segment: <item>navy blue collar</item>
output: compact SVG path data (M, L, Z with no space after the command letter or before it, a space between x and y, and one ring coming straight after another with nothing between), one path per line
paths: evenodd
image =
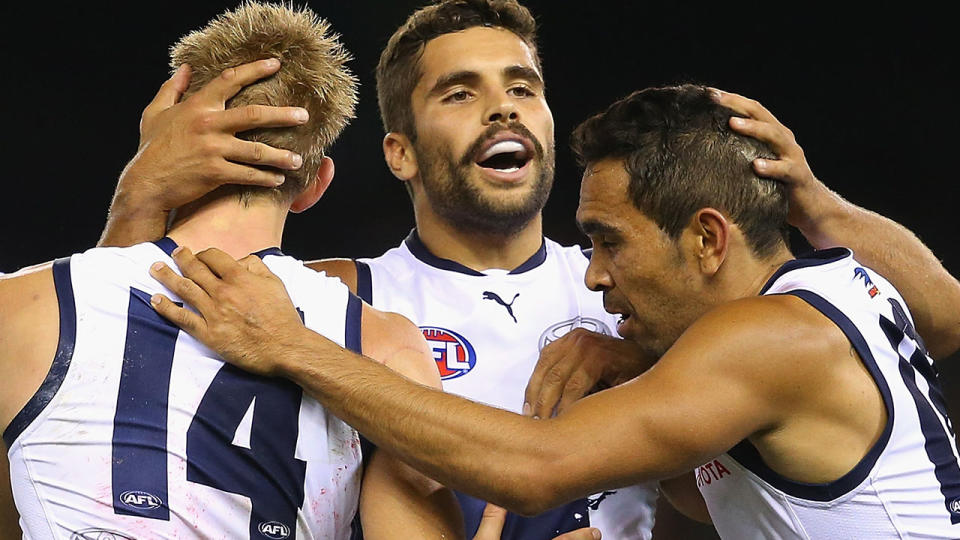
M788 272L802 268L827 264L841 260L852 253L848 248L840 247L836 247L823 250L818 250L801 257L788 261L781 266L768 280L759 293L760 295L765 294L774 283L778 279Z
M404 242L407 247L414 256L422 262L431 266L444 270L475 276L486 276L481 272L467 267L456 261L441 258L431 254L418 235L417 229L413 229ZM545 240L541 240L541 247L531 257L508 273L510 275L521 274L542 265L547 256Z
M168 255L172 257L172 253L178 246L174 240L168 237L164 237L154 242L153 243ZM252 254L262 258L269 255L283 256L284 255L278 247L271 247L258 251Z

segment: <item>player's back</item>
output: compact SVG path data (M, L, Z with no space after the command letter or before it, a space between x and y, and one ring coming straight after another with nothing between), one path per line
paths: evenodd
M109 531L119 538L347 538L357 505L361 468L357 433L288 381L251 376L223 363L213 353L157 315L150 305L150 295L160 292L179 300L149 276L149 266L160 259L175 268L168 255L176 245L166 239L127 248L95 249L54 263L53 274L60 314L60 338L55 359L41 387L5 430L15 497L26 538L83 538ZM258 254L282 280L308 327L347 347L360 350L360 303L339 281L314 272L274 249Z

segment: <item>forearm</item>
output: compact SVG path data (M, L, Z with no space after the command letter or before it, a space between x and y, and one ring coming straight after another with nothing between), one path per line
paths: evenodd
M917 329L926 342L932 355L937 358L950 355L960 347L960 282L950 275L933 253L908 229L888 218L850 203L820 184L808 199L812 201L808 217L799 224L801 232L816 249L838 246L849 247L854 250L857 260L879 272L895 286L907 302L914 317Z
M161 238L165 233L169 212L156 207L148 193L138 195L127 188L122 178L113 197L111 204L106 225L98 243L98 247L124 247Z
M344 349L309 331L287 354L282 373L379 446L390 450L428 476L444 484L524 514L536 513L577 496L559 492L552 483L561 476L562 457L574 444L555 436L552 422L532 420L509 412L480 405L459 397L413 383L378 364ZM579 495L589 494L591 487L586 486Z

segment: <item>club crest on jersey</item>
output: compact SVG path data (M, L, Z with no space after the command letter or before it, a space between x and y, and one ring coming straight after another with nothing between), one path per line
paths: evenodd
M861 267L857 267L854 271L854 279L862 279L864 282L864 286L868 289L868 293L871 298L875 297L879 293L879 289L875 286L866 270Z
M476 354L473 347L464 337L457 333L447 329L436 327L421 327L422 332L432 351L433 357L436 362L442 381L461 377L473 369L476 364Z
M107 529L93 528L73 532L69 540L137 540L133 537L117 531Z
M550 343L559 339L571 331L576 328L583 328L587 330L605 335L611 336L614 334L605 323L597 319L586 317L575 317L575 318L560 322L550 326L541 335L539 341L539 349L541 350Z
M120 496L120 502L129 507L142 510L158 508L163 504L159 497L143 491L125 491Z
M277 540L282 540L286 538L290 535L291 531L290 527L282 523L275 521L271 521L267 522L263 522L259 524L258 529L260 533L269 538Z

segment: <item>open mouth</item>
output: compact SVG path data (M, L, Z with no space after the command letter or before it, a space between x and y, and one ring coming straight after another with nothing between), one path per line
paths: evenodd
M482 168L489 169L501 173L511 173L519 171L531 161L533 153L528 146L520 139L511 138L496 141L482 149L475 162Z

